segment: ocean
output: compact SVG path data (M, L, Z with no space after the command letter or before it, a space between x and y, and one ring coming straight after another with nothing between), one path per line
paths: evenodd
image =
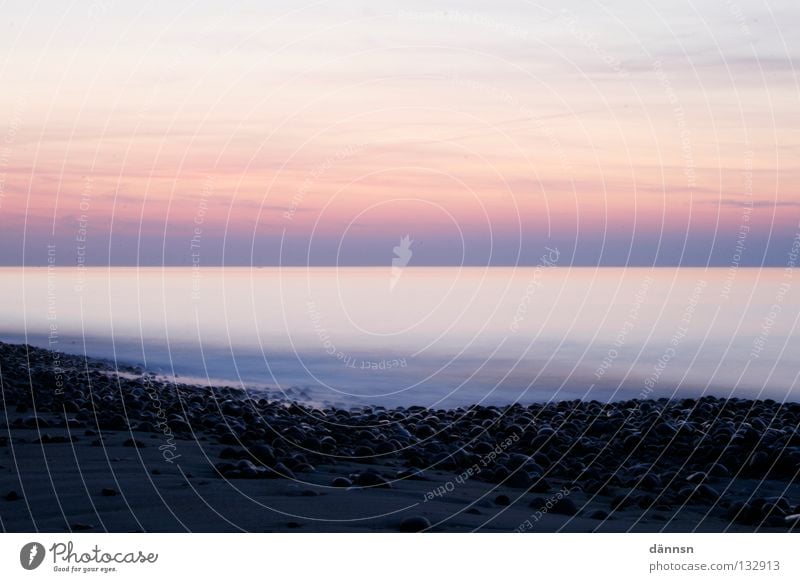
M796 330L800 308L800 295L790 269L588 268L557 267L547 262L534 267L502 268L497 267L197 268L0 268L0 339L141 366L177 381L279 390L320 405L361 406L424 406L450 408L479 403L500 404L579 399L607 401L624 399L713 395L799 400L800 344Z

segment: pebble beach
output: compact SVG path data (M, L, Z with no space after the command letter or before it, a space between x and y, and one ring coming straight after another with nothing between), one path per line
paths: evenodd
M0 343L0 528L7 532L297 531L302 532L725 532L783 532L800 530L800 403L731 398L641 399L612 402L576 401L435 409L420 407L321 407L277 391L176 383L133 367L21 345Z

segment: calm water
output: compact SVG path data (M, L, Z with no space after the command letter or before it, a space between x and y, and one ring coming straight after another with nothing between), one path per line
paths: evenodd
M316 402L346 404L417 404L450 407L476 402L499 403L581 398L611 399L703 394L754 396L800 400L797 378L800 367L800 342L795 330L800 309L800 292L783 269L611 269L534 267L528 268L407 268L401 271L382 268L247 269L137 268L88 269L0 268L0 338L47 347L49 334L58 350L144 365L159 373L246 386L305 387Z

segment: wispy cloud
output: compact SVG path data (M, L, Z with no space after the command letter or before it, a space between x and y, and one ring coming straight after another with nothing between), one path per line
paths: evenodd
M750 206L757 209L764 208L789 207L795 207L800 208L800 201L757 200L752 200L745 198L725 198L721 199L705 199L698 202L706 205L741 208Z

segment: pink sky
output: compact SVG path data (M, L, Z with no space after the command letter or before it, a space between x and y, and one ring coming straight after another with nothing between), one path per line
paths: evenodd
M58 243L61 263L74 264L77 231L86 217L91 263L186 263L191 235L200 228L205 263L255 263L386 264L400 235L411 234L421 264L533 263L546 245L558 245L576 264L730 264L742 228L748 229L746 264L783 265L800 220L800 146L795 120L800 93L795 64L800 45L790 25L800 16L795 2L751 2L737 10L679 2L655 11L631 2L592 7L564 1L544 9L524 2L428 4L348 3L348 9L322 2L299 8L292 3L240 4L222 13L209 3L138 6L99 3L71 8L55 2L12 4L0 26L0 236L2 264L41 264L46 243Z

